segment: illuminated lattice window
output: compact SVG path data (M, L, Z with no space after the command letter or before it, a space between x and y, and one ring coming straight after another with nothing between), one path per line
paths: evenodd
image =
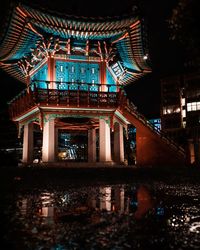
M68 89L67 88L67 85L63 83L60 83L59 85L59 89L64 90Z
M99 71L99 64L97 63L89 63L91 64L80 62L76 62L60 61L56 61L56 81L65 83L66 89L68 89L68 87L67 83L78 83L78 82L86 84L87 83L93 83L98 84L100 76ZM62 78L63 80L60 79Z
M121 74L125 71L124 70L120 62L118 62L114 64L111 66L111 68L114 74L118 77L121 75L123 75Z
M84 90L87 91L88 89L88 85L86 84L81 84L80 86L80 90Z

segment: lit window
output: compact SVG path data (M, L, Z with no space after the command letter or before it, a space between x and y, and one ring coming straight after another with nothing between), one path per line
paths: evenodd
M93 78L92 83L94 83L95 82Z
M197 102L197 110L200 110L200 102Z
M182 106L185 106L185 98L182 98L181 101Z
M164 107L163 110L163 114L164 114L179 113L180 111L180 107L174 106L167 106L169 107Z
M186 110L182 110L182 116L183 118L186 117Z
M95 69L93 67L92 69L92 74L96 73L95 72Z
M63 78L60 78L60 82L62 83L63 82Z
M194 102L192 103L191 104L191 109L192 111L196 111L196 103Z
M187 111L193 111L200 110L200 102L194 102L190 103L187 103Z
M167 114L169 114L173 111L172 110L168 108L166 111Z
M72 77L71 82L74 83L74 79Z
M74 66L71 67L71 72L74 73Z
M187 111L191 111L191 103L187 103Z
M63 72L63 66L61 64L60 69L60 71Z

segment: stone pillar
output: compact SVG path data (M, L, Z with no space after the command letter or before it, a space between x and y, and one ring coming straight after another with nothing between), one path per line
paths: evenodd
M25 163L32 163L33 161L33 123L27 123L29 124L25 124L24 127L23 144L23 154L22 161Z
M93 129L89 129L88 132L88 162L96 162L96 131L93 127Z
M118 163L124 163L124 145L123 130L123 126L119 123L116 122L114 125L114 161Z
M43 134L43 139L42 156L42 161L45 162L51 162L55 161L55 121L56 120L52 119L44 123Z
M107 162L111 161L111 151L110 128L110 122L109 118L105 118L108 120L100 119L99 120L99 161L102 162Z

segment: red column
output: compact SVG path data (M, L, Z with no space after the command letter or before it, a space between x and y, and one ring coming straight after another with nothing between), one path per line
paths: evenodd
M50 89L54 89L56 88L55 84L54 80L55 82L55 61L54 57L49 56L47 61L48 69L48 81L50 81L49 89L50 87Z
M106 80L106 62L104 61L103 60L100 64L100 80L102 87L101 86L101 91L107 91Z

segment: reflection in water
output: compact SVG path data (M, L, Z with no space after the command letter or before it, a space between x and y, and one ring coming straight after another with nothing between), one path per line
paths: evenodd
M140 219L146 215L146 213L153 209L155 205L155 201L152 197L149 190L146 186L142 185L138 188L137 193L137 200L138 206L137 204L137 209L134 215L136 219Z
M99 191L100 195L100 210L112 211L111 210L111 187L103 187L102 189L101 187Z
M200 222L195 222L191 224L190 228L190 232L199 233L200 233Z
M178 249L187 249L186 246L196 248L200 247L200 219L198 209L199 199L192 199L193 205L187 204L185 200L178 201L178 195L173 200L174 190L166 195L170 188L165 189L164 184L159 183L159 186L150 189L147 185L112 185L72 188L52 192L44 191L33 193L20 194L17 196L16 209L14 210L10 209L11 223L6 239L9 244L7 249L49 249L53 250L70 249Z

